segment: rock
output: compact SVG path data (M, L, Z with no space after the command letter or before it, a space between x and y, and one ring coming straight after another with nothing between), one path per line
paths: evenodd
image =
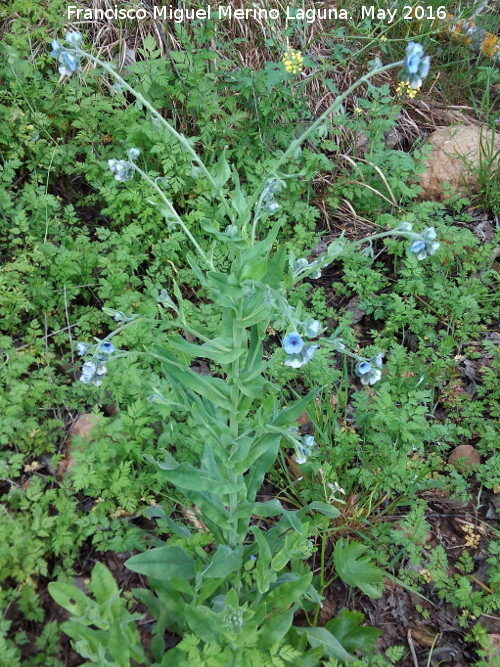
M90 413L86 413L78 417L71 428L68 438L65 457L60 462L57 471L57 475L61 476L69 471L74 464L74 460L71 452L75 449L74 438L78 437L89 443L92 439L92 432L104 418L103 416ZM81 452L83 447L77 447Z
M454 126L440 128L428 137L428 142L432 147L432 151L427 161L425 173L420 176L420 184L424 190L420 196L422 200L444 201L445 195L445 183L456 189L460 196L467 196L478 191L479 187L477 171L483 157L485 146L491 151L491 130L474 125ZM500 134L496 132L494 153L500 149ZM498 156L495 163L498 165Z
M481 457L478 451L472 445L460 445L455 448L448 458L448 463L454 466L458 470L466 470L470 471L476 468L481 462Z
M488 638L492 647L494 656L500 656L500 635L498 634L488 634Z

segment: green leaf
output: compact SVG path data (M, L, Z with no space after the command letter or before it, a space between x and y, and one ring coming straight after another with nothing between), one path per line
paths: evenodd
M170 577L179 577L185 579L192 579L195 574L195 561L182 547L175 545L170 546L158 547L132 557L125 562L126 567L135 572L157 579L162 579Z
M296 421L308 405L313 397L321 391L321 387L313 390L309 391L307 395L296 403L282 410L272 421L273 426L284 427L288 426L295 421Z
M225 147L216 165L215 174L214 180L219 187L222 188L228 180L231 174L231 171L229 165L225 156L227 147Z
M92 571L90 588L95 597L98 604L103 604L119 596L119 591L114 579L108 568L103 563L97 562Z
M154 461L151 456L146 456L147 459L155 462L160 471L160 475L181 489L199 492L212 491L218 494L225 494L236 493L243 489L244 482L241 480L233 483L225 480L203 469L196 468L190 464L184 462L179 464L166 450L163 450L164 462Z
M211 561L207 568L201 573L203 578L224 578L241 568L242 560L243 546L241 545L233 549L226 545L219 545L213 556Z
M218 615L206 606L197 606L185 605L184 610L185 618L190 628L195 635L201 638L205 642L210 644L217 642L218 631L220 623Z
M312 581L312 572L301 576L294 580L279 584L269 592L269 593L264 599L266 603L268 610L275 608L282 610L286 608L290 605L300 600Z
M336 518L340 515L340 511L335 507L331 505L324 503L320 501L315 501L310 503L304 508L298 511L298 513L301 518L306 512L311 510L315 510L319 512L328 518L332 519Z
M95 606L95 603L78 588L75 586L58 582L52 582L48 584L48 590L53 599L61 606L75 616L84 616L90 606Z
M295 610L292 607L291 609L283 613L277 615L266 620L262 627L259 640L259 647L262 649L268 649L277 644L281 641L292 625Z
M369 652L373 650L374 645L381 632L379 629L373 627L361 626L365 616L360 612L352 611L344 609L337 618L330 620L325 626L339 641L345 649L351 652L358 650L365 652Z
M225 364L230 363L237 359L246 351L244 348L236 349L232 348L232 339L217 338L210 342L199 345L186 341L181 335L176 336L168 336L168 342L171 347L187 355L192 358L207 358L221 364Z
M354 657L346 651L338 640L325 628L320 627L300 628L296 627L296 632L306 634L310 644L313 648L320 646L323 648L323 652L325 656L346 662L350 662L354 660Z
M179 369L175 364L164 364L164 371L166 375L171 377L182 385L191 389L202 396L208 399L214 404L233 412L234 408L230 396L229 386L222 379L200 375L190 370L185 370Z
M271 569L270 566L272 555L266 536L257 526L254 525L249 528L254 535L259 548L259 553L255 568L256 583L259 594L264 594L269 590L270 584L276 580L277 576Z
M338 540L335 545L333 553L333 559L335 568L338 574L344 582L350 586L355 586L359 588L366 594L373 598L378 598L382 595L383 589L383 578L384 574L382 570L373 565L369 557L362 555L366 552L367 548L359 543L354 541L348 541Z

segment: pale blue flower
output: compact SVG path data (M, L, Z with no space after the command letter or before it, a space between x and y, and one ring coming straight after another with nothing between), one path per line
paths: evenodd
M320 345L309 345L303 347L300 353L293 354L289 354L285 360L284 365L288 366L295 369L300 368L311 360L316 349L318 349Z
M310 274L310 278L315 280L320 278L322 274L320 269L316 269L313 273Z
M400 76L402 80L408 82L411 87L415 89L419 88L422 84L424 78L428 75L430 68L430 57L428 56L423 57L424 50L421 44L413 42L409 42L406 49L406 55L403 69Z
M79 356L81 356L85 355L89 348L89 345L84 343L78 342L76 344L76 350Z
M79 59L74 55L65 51L62 51L59 56L59 62L62 64L58 67L60 74L70 77L79 67L80 65Z
M140 154L140 150L136 148L130 148L127 153L129 160L133 161L137 159Z
M51 54L50 55L55 58L58 58L62 51L63 51L63 47L57 40L53 40L51 44L52 48Z
M105 355L109 355L113 353L115 349L114 345L110 342L106 341L101 344L100 349Z
M412 230L412 224L409 222L403 222L396 228L397 230L405 232L411 232Z
M437 250L440 246L439 242L435 241L437 235L434 227L428 227L414 240L412 242L410 246L410 251L415 254L418 260L425 259L428 255L430 256L434 255Z
M378 354L369 361L366 360L359 363L357 367L356 372L359 377L362 384L366 384L373 385L381 378L382 374L380 369L382 368L382 354Z
M72 31L67 33L65 39L66 43L72 48L79 48L82 40L82 37L80 33L76 31Z
M115 179L121 182L125 182L131 178L133 174L133 169L129 161L122 160L108 159L108 165L110 170L114 175Z
M96 364L92 361L88 361L83 364L82 369L82 376L92 378L96 372L97 368Z
M318 320L314 320L307 324L306 335L311 338L313 338L317 337L321 329L321 326L319 321Z
M296 273L301 271L301 270L309 265L308 260L305 258L298 258L294 264L294 270Z
M301 352L304 346L304 342L300 336L297 332L292 332L285 337L283 341L283 348L287 354L297 354Z
M315 444L315 440L313 436L309 435L304 437L301 442L297 442L296 453L295 459L297 464L301 465L305 463L310 455L313 448Z
M405 65L407 70L412 74L417 74L424 51L424 50L421 44L410 41L406 48L406 52Z

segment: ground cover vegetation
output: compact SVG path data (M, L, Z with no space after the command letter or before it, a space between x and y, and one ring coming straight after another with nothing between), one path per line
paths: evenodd
M494 151L485 152L478 169L480 192L439 202L422 200L418 179L427 150L424 136L437 126L475 120L495 132L499 107L500 75L489 54L475 55L462 40L443 39L443 26L431 20L305 22L92 23L75 27L64 22L65 3L10 0L0 9L0 232L1 386L0 661L7 665L181 665L496 664L500 572L497 512L500 483L498 428L498 178ZM498 35L498 21L493 4L473 17L478 25ZM82 414L94 415L91 440L70 434ZM458 20L471 17L477 7L457 4L446 8Z

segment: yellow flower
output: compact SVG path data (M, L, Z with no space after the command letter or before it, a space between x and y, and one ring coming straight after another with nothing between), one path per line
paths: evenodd
M285 66L286 71L294 75L298 74L302 71L303 63L303 57L301 52L290 47L285 53L282 60Z
M363 112L361 108L359 107L355 107L354 109L354 113L357 115L361 115Z
M408 82L400 82L396 88L396 92L397 96L401 97L406 94L410 99L414 98L417 94L418 90L411 87Z
M385 35L381 35L383 36L380 36L379 41L382 42L387 42L387 37Z

